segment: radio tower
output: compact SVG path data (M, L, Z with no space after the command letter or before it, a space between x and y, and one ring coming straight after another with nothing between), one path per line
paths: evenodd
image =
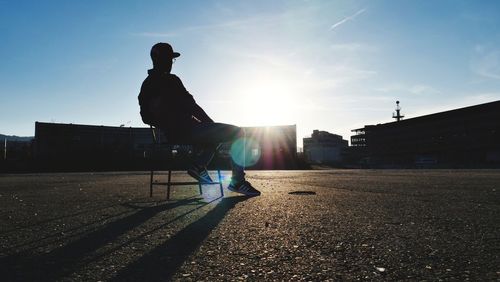
M396 112L395 114L394 112L392 117L396 119L399 122L403 117L404 119L404 115L402 115L400 111L401 111L401 107L399 105L399 101L396 101Z

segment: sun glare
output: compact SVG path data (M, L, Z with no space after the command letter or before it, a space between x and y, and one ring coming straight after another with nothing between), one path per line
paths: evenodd
M270 79L261 79L254 81L243 90L241 96L244 110L252 113L252 121L253 125L269 126L274 125L297 124L297 114L298 100L295 91L289 87L282 80L269 78Z

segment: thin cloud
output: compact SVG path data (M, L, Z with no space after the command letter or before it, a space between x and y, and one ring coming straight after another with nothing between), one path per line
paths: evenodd
M441 94L441 91L429 85L421 84L408 85L402 84L396 83L398 84L391 84L380 87L375 89L377 91L387 93L392 93L396 92L409 93L416 95L426 95Z
M471 61L470 66L471 70L476 74L483 77L491 79L500 80L500 49L493 50L482 45L478 45L474 47L475 51L475 54Z
M330 49L333 51L348 52L354 52L362 49L363 47L361 44L357 43L344 43L342 44L334 44L330 45Z
M442 92L438 90L431 86L419 84L415 85L414 85L408 90L413 94L419 95L424 94L439 94Z
M272 26L275 22L279 21L279 17L265 16L259 15L253 17L235 20L220 22L189 26L179 27L176 32L144 32L130 33L135 36L148 37L174 37L190 32L211 31L219 31L223 29L228 29L245 28L249 26L252 26L258 23L260 24L267 23Z
M359 43L355 43L351 42L353 43L346 43L334 44L330 45L330 49L334 52L352 53L371 52L377 52L378 50L377 46L363 44Z
M357 12L350 16L346 17L338 22L334 24L330 27L330 30L333 30L343 24L349 21L353 20L358 16L366 11L366 9L362 9L358 11Z

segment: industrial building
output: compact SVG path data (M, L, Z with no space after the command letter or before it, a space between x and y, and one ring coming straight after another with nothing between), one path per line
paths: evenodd
M49 123L35 122L34 156L36 161L48 170L126 170L133 169L137 170L148 169L151 165L163 167L167 158L175 158L175 166L182 168L189 164L190 146L154 146L151 129L146 127L141 128ZM280 169L293 168L296 158L296 125L288 126L260 127L246 127L247 138L252 141L253 147L250 153L259 158L252 164L252 168ZM228 162L223 159L229 157L230 144L223 147L214 162L214 166L220 164L229 169Z
M343 152L348 146L348 141L344 140L342 136L334 134L324 131L314 130L311 137L303 138L304 154L307 162L313 164L334 164L342 162L343 158Z
M398 104L397 114L393 116L397 121L383 124L367 125L362 128L351 130L356 133L351 138L350 154L356 156L358 162L367 164L371 167L494 167L500 166L500 101L487 103L403 120Z
M40 164L40 169L55 170L77 170L140 169L145 166L144 155L147 148L151 148L152 142L152 134L149 128L116 127L72 124L67 124L35 122L35 142L34 155L36 162Z

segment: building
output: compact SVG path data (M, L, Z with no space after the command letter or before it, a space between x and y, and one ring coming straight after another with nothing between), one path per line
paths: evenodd
M317 164L330 164L341 163L343 156L343 152L348 146L348 141L343 139L342 136L334 134L324 131L314 130L311 136L307 138L303 138L304 154L307 162Z
M37 162L48 169L57 170L65 169L72 170L111 170L130 169L143 170L151 166L151 159L155 160L152 165L162 167L159 163L165 163L165 159L171 157L175 159L175 164L179 169L189 165L189 156L192 152L191 146L153 146L152 132L150 128L117 127L73 124L63 124L35 122L35 146L34 155ZM296 125L290 126L262 127L250 127L246 128L248 143L253 146L249 152L247 157L254 157L255 161L251 164L253 168L280 169L293 167L296 157ZM228 164L222 159L229 158L230 144L223 147L218 159L213 160L215 164Z
M34 157L41 167L50 170L79 170L140 169L145 166L144 160L147 149L153 147L152 134L149 128L116 127L88 125L51 123L35 122L35 144Z
M362 128L354 129L355 134L351 138L352 151L361 152L359 161L368 163L372 167L483 167L498 166L500 162L500 101L487 103L428 115L383 124L367 125Z

